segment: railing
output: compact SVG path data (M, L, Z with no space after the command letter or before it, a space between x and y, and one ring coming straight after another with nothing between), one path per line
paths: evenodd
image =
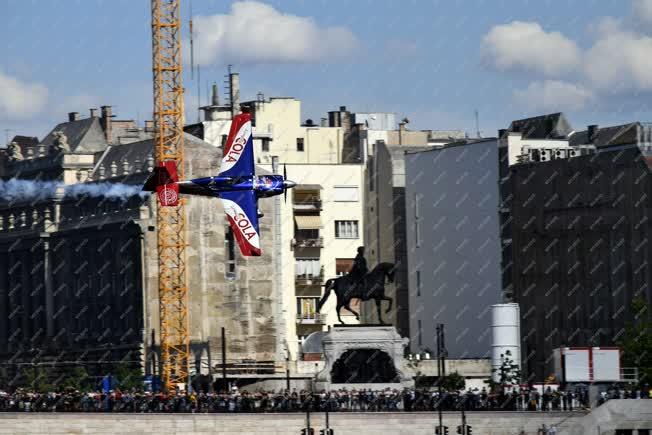
M299 275L295 275L295 284L298 286L315 285L322 284L324 277L323 272L318 275L305 274Z
M322 324L325 322L325 318L320 313L316 313L306 314L299 313L297 316L296 322L300 324Z
M323 237L317 237L315 238L308 238L292 239L291 244L292 249L296 247L301 248L314 247L318 248L322 248L324 244L323 241Z
M276 372L275 361L240 361L238 362L227 362L225 366L227 376L273 374ZM213 364L214 375L221 376L222 372L222 363Z
M310 200L295 200L292 205L294 210L307 211L322 210L322 201L319 199L314 199Z
M621 368L620 372L621 381L625 382L634 383L638 383L639 379L638 368L626 367L625 368Z

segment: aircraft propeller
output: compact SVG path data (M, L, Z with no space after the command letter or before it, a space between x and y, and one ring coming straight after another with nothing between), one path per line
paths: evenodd
M285 163L284 164L284 171L283 173L284 183L287 179L287 167ZM287 203L287 191L288 191L287 187L285 188L284 189L284 202Z

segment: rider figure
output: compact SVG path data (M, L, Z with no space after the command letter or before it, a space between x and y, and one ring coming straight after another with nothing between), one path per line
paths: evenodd
M364 246L357 247L357 254L354 260L354 263L349 273L349 277L354 287L356 287L363 282L368 270L366 259L364 257Z

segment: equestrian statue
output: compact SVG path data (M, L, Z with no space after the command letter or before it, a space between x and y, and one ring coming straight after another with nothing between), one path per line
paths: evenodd
M352 267L348 274L340 277L327 280L325 284L325 291L317 306L317 311L319 312L329 296L331 291L334 290L337 298L337 302L336 309L339 322L344 324L340 316L340 311L342 306L355 315L356 319L360 319L359 313L355 312L350 306L350 301L355 298L365 301L374 299L376 303L378 318L381 325L385 324L382 318L381 307L381 302L384 300L389 301L389 306L385 312L388 313L392 307L393 299L385 295L385 277L390 284L394 281L395 264L385 262L379 263L374 269L369 272L364 254L364 247L359 247Z

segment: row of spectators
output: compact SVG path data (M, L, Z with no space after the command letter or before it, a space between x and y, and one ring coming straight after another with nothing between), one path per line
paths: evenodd
M183 393L172 395L134 391L86 392L71 390L62 392L36 393L19 389L12 393L0 392L0 412L120 412L153 413L158 412L203 413L266 412L302 412L306 410L339 412L346 411L384 412L391 411L435 411L440 407L444 410L457 410L462 409L480 411L488 410L521 411L548 411L575 410L588 407L588 397L585 391L575 392L553 391L549 389L542 393L536 390L490 394L485 389L465 392L444 392L440 398L438 392L408 389L402 391L389 389L383 390L341 390L317 393L305 391L264 391L252 392L234 390L227 393Z

